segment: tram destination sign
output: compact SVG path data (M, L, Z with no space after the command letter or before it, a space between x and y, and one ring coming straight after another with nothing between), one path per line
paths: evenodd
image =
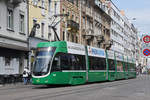
M74 54L85 55L85 46L80 44L69 42L67 42L67 45L68 53Z
M114 51L108 50L107 49L107 54L109 59L114 59Z

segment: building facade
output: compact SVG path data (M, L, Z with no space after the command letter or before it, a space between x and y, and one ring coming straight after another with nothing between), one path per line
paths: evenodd
M42 40L52 41L56 40L56 39L52 31L51 27L52 23L55 24L59 19L53 16L60 13L60 1L58 0L29 0L28 3L28 9L29 13L28 11L29 21L28 19L29 23L29 36L32 34L30 34L32 30L34 25L37 24L39 24L39 28L36 28L36 32L34 36L34 37L38 38ZM58 29L57 32L58 33L60 33L60 24L58 24L56 28ZM57 35L60 37L60 34ZM56 20L54 19L56 18Z
M89 45L96 47L99 47L105 49L110 46L110 29L111 17L109 16L110 10L109 3L108 3L104 0L82 0L81 5L81 36L82 36L81 41L82 44Z
M80 24L81 26L80 21L80 0L60 0L60 13L58 14L68 14L68 16L67 16L62 20L60 27L60 39L63 40L77 43L81 43L80 39L81 39L80 33L79 29L80 31Z
M39 29L36 29L36 33L34 37L36 37L43 40L53 41L57 41L57 39L51 27L53 25L55 25L55 23L59 22L56 26L57 31L56 31L58 36L60 40L63 40L82 44L87 45L89 45L106 49L107 46L108 48L111 41L110 40L110 33L111 17L109 16L110 10L110 3L104 0L52 0L39 0L41 1L35 0L29 0L29 32L30 34L35 23L39 23L40 27ZM62 15L67 15L68 16L64 16Z
M124 11L119 10L115 5L114 3L110 1L111 3L111 13L110 15L112 19L111 26L111 38L113 41L113 45L111 49L112 50L122 54L127 55L134 57L136 57L136 51L137 37L137 33L138 33L136 28L134 26L125 15Z
M0 52L1 50L0 57L0 75L5 75L18 74L22 74L24 67L27 66L28 47L27 38L27 11L26 6L27 8L26 2L24 2L21 0L0 0Z

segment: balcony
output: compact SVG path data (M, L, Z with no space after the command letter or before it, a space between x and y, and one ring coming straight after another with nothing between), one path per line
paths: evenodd
M7 3L15 5L15 6L21 3L22 2L24 1L22 0L6 0Z
M98 35L97 37L96 35L97 42L101 43L105 41L104 36L102 35Z
M90 16L88 17L93 17L92 10L91 8L86 7L86 15Z
M81 11L85 13L86 12L86 8L85 5L82 5L81 7Z
M108 9L107 9L105 4L98 0L95 0L95 5L99 8L104 12L107 14L108 14Z
M100 15L95 15L94 18L96 20L100 23L102 23L102 19L101 19Z
M71 28L73 30L79 30L79 24L76 22L72 20L67 20L67 27Z

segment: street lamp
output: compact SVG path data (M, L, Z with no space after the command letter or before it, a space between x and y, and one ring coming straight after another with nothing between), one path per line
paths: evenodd
M39 29L40 27L41 26L37 23L35 23L34 26L33 26L31 31L29 37L35 37L36 33L36 29Z

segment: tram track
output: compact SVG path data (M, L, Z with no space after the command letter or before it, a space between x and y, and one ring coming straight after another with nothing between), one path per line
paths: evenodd
M120 81L119 80L116 84L116 82L117 81L108 83L104 84L106 83L99 85L101 84L97 84L93 86L92 84L92 86L86 85L86 86L81 88L80 86L76 88L77 87L70 87L73 89L68 89L67 87L67 90L57 91L59 92L46 93L38 95L33 95L26 97L21 97L14 100L29 100L27 99L36 100L40 100L45 99L58 97L66 95L77 94L83 92L94 91L99 89L103 89L109 87L113 87L122 85L126 84L130 84L131 82L128 81L130 80L126 80L122 82ZM137 82L135 81L137 80L132 80L133 84L134 83L133 81Z

